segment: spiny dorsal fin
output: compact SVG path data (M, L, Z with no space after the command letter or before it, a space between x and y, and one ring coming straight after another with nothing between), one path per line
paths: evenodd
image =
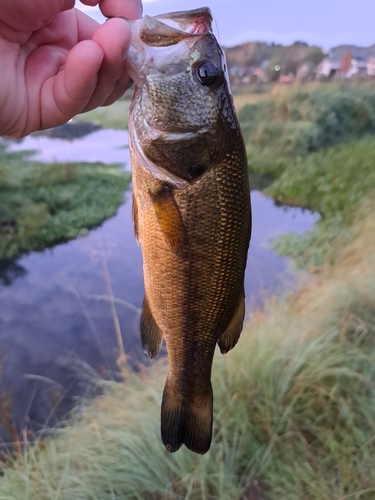
M151 358L155 357L159 352L162 342L163 337L161 332L151 312L148 304L147 297L145 297L143 303L140 322L140 333L142 346L145 352L147 352Z
M225 354L235 346L239 339L243 326L245 311L244 291L242 291L239 298L238 303L232 318L227 328L219 338L218 343L221 353Z
M179 208L173 196L171 188L166 184L155 193L150 192L151 199L152 199L157 219L161 228L164 238L171 248L173 252L183 259L186 259L188 255L189 244L187 235Z

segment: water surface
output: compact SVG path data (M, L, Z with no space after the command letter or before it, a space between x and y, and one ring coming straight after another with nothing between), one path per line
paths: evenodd
M147 360L141 349L138 332L140 310L143 298L142 258L134 237L131 213L131 195L127 191L116 215L83 237L41 252L28 254L14 262L1 262L0 267L0 350L3 354L2 365L3 398L7 392L12 394L12 417L18 425L25 421L25 415L34 429L48 418L51 424L59 417L60 398L66 393L65 405L70 406L73 397L88 389L87 380L92 376L89 366L108 377L113 376L116 369L115 359L118 351L115 323L109 300L113 293L124 349L134 365ZM319 216L306 210L277 207L272 200L257 192L252 192L253 231L246 272L245 287L248 309L259 303L265 295L281 291L292 278L289 258L279 258L269 246L269 240L289 231L301 233L310 228ZM120 163L126 171L130 169L129 152L127 148L127 132L101 129L80 139L69 141L38 136L30 136L21 141L13 142L8 146L9 151L38 150L33 158L39 161L100 161L104 163Z

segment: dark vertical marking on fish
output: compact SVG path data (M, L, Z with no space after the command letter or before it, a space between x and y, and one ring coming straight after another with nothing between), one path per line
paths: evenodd
M166 183L162 188L155 193L150 192L158 222L162 230L163 235L166 241L170 246L173 252L183 259L188 258L188 237L184 225L182 217L171 190Z
M159 328L151 312L148 304L147 297L145 297L142 308L140 323L140 332L142 347L144 351L148 353L151 358L155 357L159 352L162 342L162 333Z

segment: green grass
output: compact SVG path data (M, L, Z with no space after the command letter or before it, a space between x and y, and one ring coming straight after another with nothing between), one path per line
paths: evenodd
M212 447L205 456L197 456L183 448L173 455L165 451L159 436L160 401L167 367L163 359L137 375L125 370L125 383L111 386L105 395L91 404L77 409L70 426L60 431L55 439L45 439L16 453L14 463L2 466L4 475L0 482L1 500L126 499L186 499L229 500L236 499L307 500L370 500L375 498L375 321L374 305L375 297L373 238L375 219L370 216L356 226L351 243L339 257L333 270L315 285L310 285L295 296L270 304L265 311L253 314L243 333L239 345L226 356L216 355L213 371L214 401L214 435Z
M375 304L374 203L370 200L374 189L375 141L367 124L358 132L356 115L346 110L344 129L328 135L317 149L306 149L313 127L318 138L321 132L311 108L303 112L303 98L299 110L304 119L292 120L284 129L267 127L259 121L249 126L247 139L259 167L258 172L268 176L268 192L281 202L306 206L321 212L322 220L305 238L278 242L303 263L322 263L329 257L334 264L323 268L299 293L273 301L262 311L254 312L245 327L238 346L225 356L216 354L213 370L214 402L214 435L211 450L205 456L196 456L184 448L171 455L164 449L160 437L160 404L167 367L164 359L136 374L124 367L124 384L109 384L105 395L90 403L81 403L65 427L57 432L55 438L38 439L34 445L22 441L13 456L5 456L0 481L0 500L113 500L118 499L183 500L373 500L375 496ZM7 192L31 185L43 188L44 173L34 174L33 165L8 176L4 165L2 182L8 182ZM51 167L50 175L62 189L73 175L69 167L64 171ZM338 88L352 93L362 102L368 89ZM24 210L43 220L44 212L35 200L37 208ZM22 157L15 155L9 161L20 162ZM273 117L280 119L279 113L292 113L281 109ZM87 175L92 167L82 166ZM18 207L16 198L9 206Z
M118 166L95 163L91 164L87 163L39 164L25 159L26 153L6 153L4 147L0 147L0 258L13 259L26 252L37 250L86 234L88 229L98 225L105 219L113 215L123 199L123 193L130 181L130 175L120 171Z
M312 230L300 236L291 233L284 235L273 244L279 254L293 257L296 265L315 267L334 260L337 246L345 244L348 231L356 218L361 206L375 191L375 92L367 82L352 84L334 82L329 85L288 87L275 88L270 100L244 106L238 114L247 147L251 186L263 190L280 204L300 206L320 213L321 219Z
M362 202L375 188L375 137L370 137L322 150L292 164L269 189L268 193L280 202L289 202L299 206L307 206L312 210L319 211L323 219L331 219L339 215L344 222L352 222L356 212Z
M332 262L335 256L335 246L345 244L349 233L349 229L357 219L359 211L367 198L371 198L375 192L375 138L369 137L360 140L328 148L291 163L279 178L265 191L272 197L282 203L306 207L320 213L321 219L312 230L301 236L290 233L282 236L274 245L275 249L282 255L291 255L299 266L310 265L320 265L326 261Z
M272 94L269 100L244 106L238 114L248 152L250 173L254 176L266 176L276 179L281 175L291 162L299 158L303 158L320 149L355 140L366 134L375 134L375 93L366 85L353 86L339 90L336 85L329 86L313 87L309 92L302 87L282 88Z
M81 114L76 117L77 121L90 122L101 126L105 128L120 130L128 128L128 116L131 99L125 98L122 99L117 101L113 104L109 106L97 108L89 112Z

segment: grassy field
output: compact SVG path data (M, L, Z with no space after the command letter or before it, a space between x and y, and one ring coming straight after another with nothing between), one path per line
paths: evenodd
M27 443L27 433L22 433L14 456L4 454L0 484L0 500L119 500L373 500L375 496L375 261L374 244L375 224L373 194L375 190L375 95L370 87L335 83L331 85L273 89L265 100L260 93L248 104L242 95L240 117L248 149L250 175L253 180L262 179L264 189L280 203L302 205L318 211L323 217L313 230L302 237L287 236L277 242L280 252L292 255L302 265L321 266L299 292L271 301L262 311L255 311L247 321L238 346L225 356L216 354L213 370L214 402L214 439L210 450L205 456L196 456L183 448L171 456L164 448L160 439L160 402L167 369L166 360L161 360L135 374L123 363L124 384L109 383L105 395L91 403L81 402L64 429L58 431L54 439L38 438L34 446Z
M290 233L284 235L275 242L274 247L280 254L292 256L299 267L321 265L325 262L333 262L336 254L336 245L346 245L350 236L349 228L355 223L360 211L369 210L375 218L375 213L369 204L363 202L368 198L373 198L375 191L375 137L366 138L321 150L293 163L266 191L270 195L281 203L307 207L320 213L321 219L310 231L301 236Z
M128 125L128 116L131 99L130 101L131 95L126 94L126 98L117 101L113 104L111 106L98 108L86 113L77 116L75 120L85 122L90 122L106 128L118 130L127 129ZM131 90L127 92L131 94Z
M354 84L335 82L330 84L284 87L276 86L267 100L243 106L238 114L247 148L251 186L262 190L281 204L305 207L320 213L321 219L311 231L301 236L286 234L274 244L279 254L293 256L299 266L318 266L334 258L335 253L332 249L336 242L344 244L344 236L353 223L360 205L375 192L375 92L367 82Z
M4 460L0 485L0 499L5 500L137 499L276 500L370 500L375 498L375 348L375 295L373 237L375 230L375 219L371 216L358 221L351 234L351 243L338 254L335 266L295 295L272 302L263 312L254 313L247 324L237 347L224 357L217 353L213 370L214 402L214 435L212 447L205 456L197 456L183 449L172 455L165 451L159 436L160 403L167 365L163 359L137 375L124 368L124 384L110 384L105 395L87 406L83 402L73 415L69 426L59 432L56 438L39 441L33 446L21 442L13 461Z
M43 249L54 244L84 235L91 228L98 225L105 219L113 215L123 200L123 193L130 181L130 175L120 171L117 165L91 164L87 163L39 164L25 159L26 153L6 153L4 147L0 146L0 259L13 259L26 252Z

